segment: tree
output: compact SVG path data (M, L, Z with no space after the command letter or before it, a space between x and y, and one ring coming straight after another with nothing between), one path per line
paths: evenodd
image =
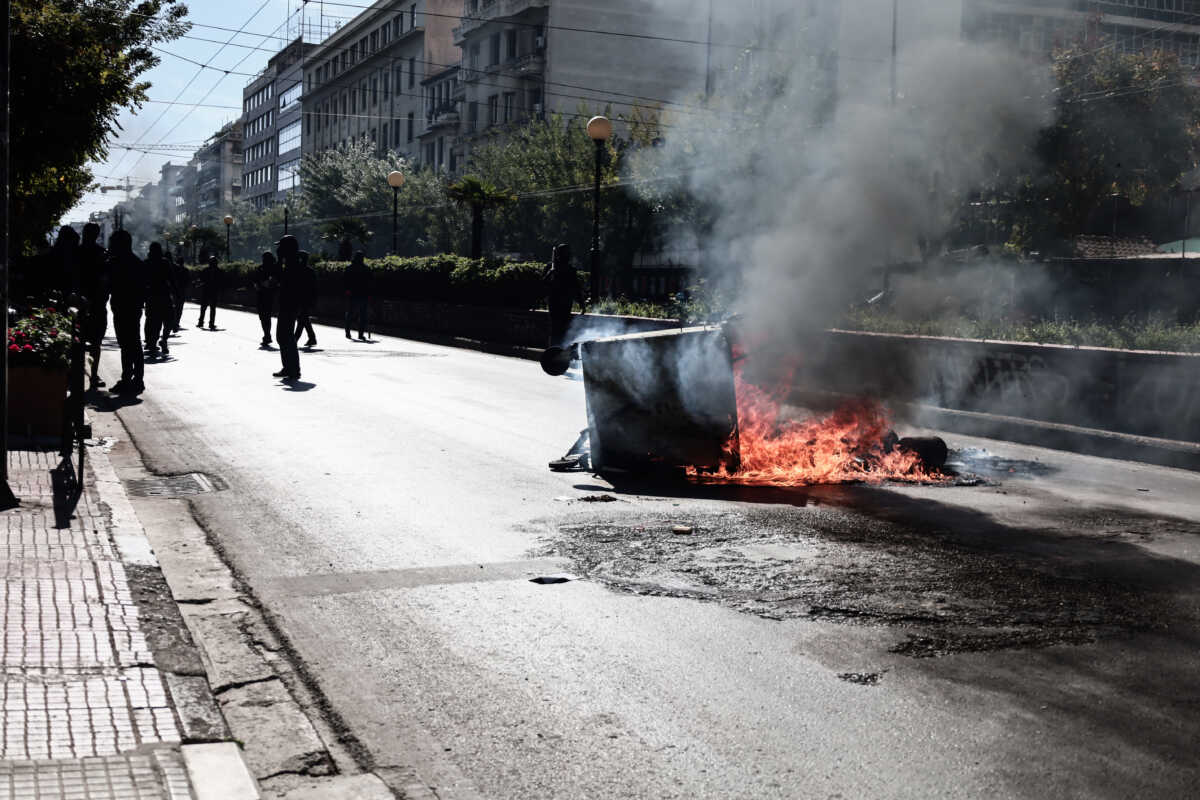
M469 207L471 214L470 258L477 259L482 258L484 226L484 212L489 209L501 207L515 202L515 196L509 192L503 191L476 176L468 175L446 188L446 195L453 201L463 207Z
M1065 240L1084 232L1088 217L1116 192L1139 206L1177 186L1182 175L1195 168L1200 140L1200 94L1190 84L1176 55L1160 51L1124 54L1112 47L1076 46L1056 54L1054 72L1058 85L1054 123L1043 132L1038 149L1046 169L1042 176L1025 180L1021 193L1029 202L1029 216L1050 220L1052 231L1043 224L1042 232ZM1049 197L1049 215L1040 201Z
M366 248L369 241L373 238L374 234L362 219L351 217L344 217L325 223L322 227L321 239L332 242L336 245L343 241L358 242L362 248Z
M109 139L119 130L118 117L121 108L140 108L147 98L148 83L138 79L159 61L150 46L180 37L189 27L183 20L188 8L173 0L11 0L11 126L12 237L17 247L28 251L76 203L94 180L86 163L107 157Z

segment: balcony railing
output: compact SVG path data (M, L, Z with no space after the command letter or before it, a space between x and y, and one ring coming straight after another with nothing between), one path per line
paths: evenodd
M451 30L455 43L459 44L474 31L493 20L513 17L531 9L548 7L550 0L480 0L476 10L469 1L465 4L460 26Z

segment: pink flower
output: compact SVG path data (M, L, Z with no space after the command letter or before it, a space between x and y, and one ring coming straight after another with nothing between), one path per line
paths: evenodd
M57 328L52 328L48 333L52 336L57 336L59 332Z
M10 344L9 348L8 348L10 352L19 352L21 348L18 345L14 344Z
M45 309L46 312L51 313L55 313L55 309L51 307L49 307Z
M33 350L33 346L29 344L25 344L22 349L25 351L31 351Z

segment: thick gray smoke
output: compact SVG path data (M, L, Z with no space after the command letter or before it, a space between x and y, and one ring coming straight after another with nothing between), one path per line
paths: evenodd
M747 4L716 2L713 38L710 116L667 112L663 147L648 154L660 175L681 176L691 196L710 207L710 227L678 230L679 241L700 249L698 259L710 280L734 290L751 334L796 343L809 333L835 323L850 303L877 291L880 266L916 259L950 229L965 198L999 170L1022 158L1051 111L1048 90L1028 63L998 47L964 41L961 35L961 1L923 0L918 18L902 18L896 66L896 97L892 100L891 4L861 0L848 3L758 0ZM653 0L661 14L701 20L708 12L705 0ZM692 92L676 100L694 107L706 101ZM726 47L732 40L745 41L742 51Z

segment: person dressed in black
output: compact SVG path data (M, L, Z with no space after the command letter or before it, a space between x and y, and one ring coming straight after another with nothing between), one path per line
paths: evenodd
M358 340L367 341L368 313L371 273L365 262L365 254L361 251L357 251L343 273L344 292L346 297L345 330L345 338L351 338L352 321L357 317L358 325Z
M200 273L201 293L200 315L197 326L203 329L205 312L207 310L209 314L209 330L216 330L215 321L215 311L222 287L224 274L219 265L219 259L215 256L211 256L208 261L208 266Z
M255 290L256 308L260 321L263 334L261 342L261 347L267 347L272 344L271 325L274 305L279 282L276 258L269 250L262 254L262 262L253 275L252 279Z
M298 253L299 275L302 285L301 303L298 313L294 334L294 338L297 343L302 333L307 332L306 348L311 348L317 346L317 340L311 322L310 315L315 305L317 296L316 275L309 265L309 255L305 250Z
M572 308L577 299L582 307L586 304L578 282L577 274L571 264L571 253L569 244L562 243L554 247L551 264L543 276L547 287L550 320L550 346L563 346L571 322Z
M161 243L155 242L150 245L145 266L147 279L146 318L144 331L146 354L152 358L157 357L160 347L163 357L169 355L168 339L173 315L170 265L164 256Z
M45 277L50 291L59 293L65 301L78 286L78 259L80 247L80 237L73 227L65 225L60 228L50 253L49 272Z
M106 383L98 377L98 368L103 340L107 330L108 319L107 310L110 287L109 267L105 250L98 242L101 226L90 221L83 228L83 239L79 253L79 267L80 289L86 300L84 308L86 315L83 327L83 339L91 359L90 372L90 385L93 390L103 387Z
M171 263L170 267L173 298L173 305L174 315L171 327L173 334L181 331L181 321L187 297L187 290L191 280L191 274L185 264L182 252L177 252L175 259Z
M277 260L281 271L279 275L279 311L276 330L276 338L280 350L282 369L274 373L274 377L294 380L300 377L299 355L294 332L304 293L304 278L301 274L299 244L293 235L285 235L279 240L277 248Z
M132 237L128 231L118 230L111 235L109 244L111 279L111 301L114 327L121 351L122 377L112 388L113 392L137 394L144 391L144 359L142 350L140 324L147 293L147 280L143 262L132 251Z

